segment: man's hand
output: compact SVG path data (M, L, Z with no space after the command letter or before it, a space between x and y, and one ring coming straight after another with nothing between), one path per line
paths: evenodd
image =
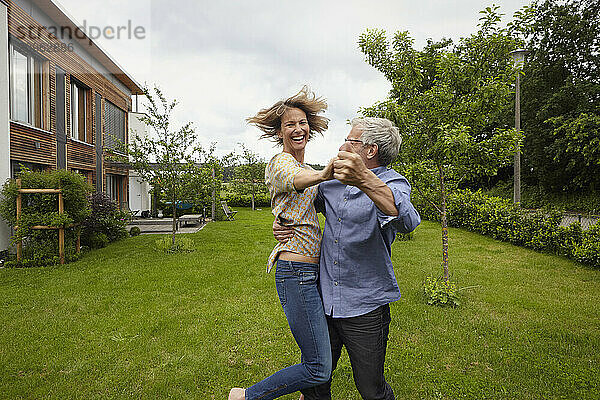
M281 243L286 243L290 238L294 236L294 232L293 228L292 228L282 225L279 224L277 219L275 219L273 223L273 234L276 240L280 242Z
M334 169L333 177L346 185L350 185L358 187L361 187L364 183L370 170L365 165L360 155L352 152L340 151L337 158L333 163Z

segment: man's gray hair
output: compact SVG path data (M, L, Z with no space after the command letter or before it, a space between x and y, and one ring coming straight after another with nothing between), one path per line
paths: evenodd
M364 144L376 144L378 147L378 159L381 166L386 166L393 162L399 152L402 139L400 135L399 130L390 120L382 118L368 117L354 118L351 122L352 127L361 127L362 133L360 138Z

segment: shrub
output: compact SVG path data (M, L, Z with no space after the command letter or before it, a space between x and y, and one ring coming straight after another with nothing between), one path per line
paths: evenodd
M93 232L90 234L85 236L85 245L92 249L102 248L107 246L110 242L109 238L105 233L99 232Z
M160 251L171 254L175 253L186 252L191 252L195 251L193 240L189 238L176 238L174 245L172 242L172 238L169 236L155 241L155 248Z
M90 248L98 248L106 246L109 243L128 237L128 233L126 227L129 217L127 212L119 210L118 206L105 194L101 192L96 192L89 197L92 212L88 218L82 223L82 233L81 238L82 244Z
M456 307L460 305L457 289L455 284L449 281L445 281L442 279L437 279L431 276L428 276L423 284L423 292L428 305L447 306Z
M524 184L521 188L521 206L524 208L537 208L551 207L559 210L584 213L590 213L594 214L600 212L600 192L596 191L563 193L559 192L550 192L539 186L532 186ZM492 188L486 191L487 196L502 197L511 200L513 195L513 181L500 181Z
M252 203L252 198L250 194L227 193L224 197L224 199L230 207L251 207ZM268 194L261 193L255 196L255 207L268 207L271 203L270 198Z
M561 213L551 209L544 209L533 212L515 206L510 200L502 198L489 196L480 191L472 192L468 190L461 190L450 195L447 210L449 226L462 228L517 245L533 249L537 251L543 251L568 257L589 265L600 268L600 227L598 223L586 231L582 230L581 225L577 222L567 227L559 226L561 221ZM419 212L423 215L433 215L433 219L439 220L439 215L435 214L422 203L417 203Z
M27 189L61 189L64 207L64 213L59 215L58 210L57 194L40 193L22 194L21 216L17 221L16 208L16 200L19 193L16 180L8 180L3 186L0 204L0 215L12 226L19 226L12 238L13 243L23 241L23 256L21 262L11 261L6 265L39 266L50 265L58 263L58 230L34 230L30 227L37 225L43 225L55 227L64 227L74 223L81 223L90 213L90 208L86 198L91 189L82 176L76 173L62 170L35 172L25 169L20 173L21 187ZM69 262L79 258L76 249L77 228L65 229L65 261Z
M573 258L580 262L598 267L600 267L600 221L581 234L581 243L573 249Z
M129 232L130 236L135 237L133 236L137 236L141 234L141 231L139 227L135 226L131 228Z
M396 236L396 240L401 241L409 241L414 239L414 235L413 232L405 233L398 232Z

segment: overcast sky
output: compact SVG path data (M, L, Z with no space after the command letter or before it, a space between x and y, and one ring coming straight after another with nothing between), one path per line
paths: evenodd
M245 118L283 98L293 95L306 83L315 93L327 99L329 107L325 115L330 119L329 130L307 145L306 162L323 164L334 155L349 130L347 120L357 115L358 109L385 98L390 86L380 73L366 63L357 46L358 36L368 28L383 28L390 34L400 30L408 30L415 41L415 47L421 50L428 37L437 40L443 37L457 39L475 32L480 10L493 4L501 5L505 24L517 10L530 2L523 0L503 0L492 2L476 0L411 0L327 1L237 0L188 1L58 0L77 23L102 27L127 25L130 20L133 27L140 26L145 30L144 38L96 39L98 43L140 84L159 85L168 97L178 99L174 122L178 126L188 121L192 121L204 147L217 141L217 154L223 155L233 150L237 143L241 142L267 159L280 150L270 142L258 139L260 132L245 122Z

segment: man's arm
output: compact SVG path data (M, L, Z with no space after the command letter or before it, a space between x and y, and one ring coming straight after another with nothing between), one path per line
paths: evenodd
M397 210L393 194L390 188L370 170L366 167L362 159L359 154L342 151L338 152L338 158L334 163L334 172L333 177L345 184L355 186L366 194L384 214L391 216L398 216L398 210Z
M392 191L398 211L398 216L387 216L378 211L378 217L381 227L392 226L396 228L399 232L406 233L411 232L420 224L421 220L419 215L410 200L411 187L406 178L398 175L390 180L386 180L386 184Z

